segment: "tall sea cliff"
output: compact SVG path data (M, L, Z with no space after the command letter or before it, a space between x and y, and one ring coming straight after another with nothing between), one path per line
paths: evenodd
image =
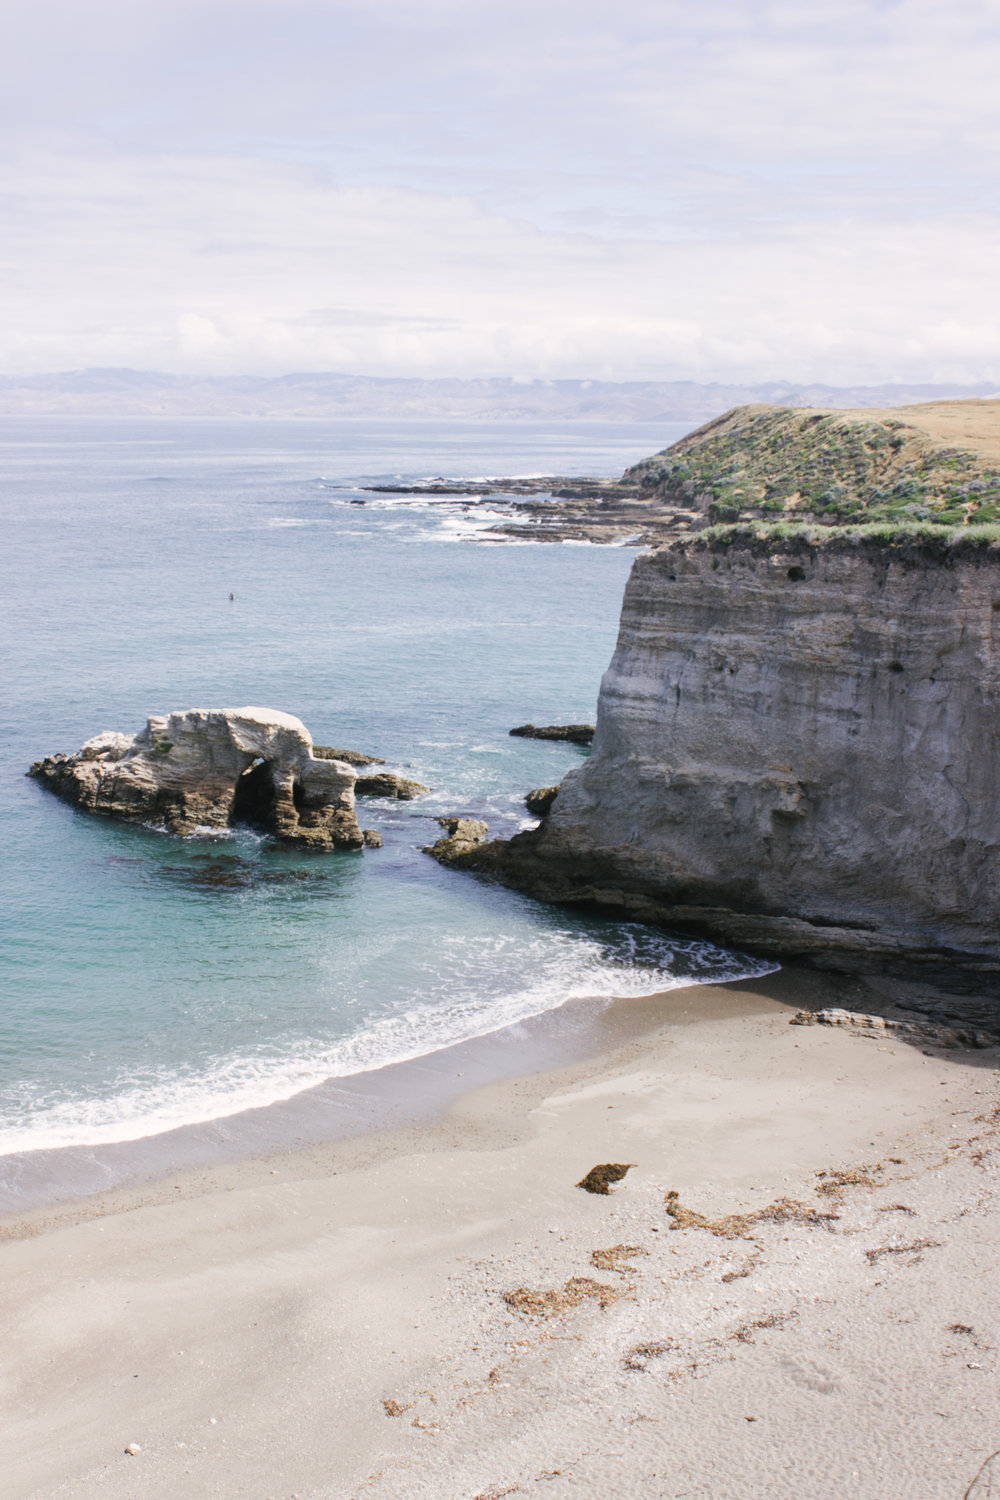
M541 827L473 852L462 861L543 897L597 905L739 945L848 968L888 961L944 962L992 984L1000 975L1000 551L991 529L928 527L895 532L746 526L704 530L637 557L626 588L617 647L602 683L592 757L565 778Z

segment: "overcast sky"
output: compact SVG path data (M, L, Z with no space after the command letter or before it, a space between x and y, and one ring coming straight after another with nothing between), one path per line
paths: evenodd
M1000 382L1000 8L988 0L380 0L0 0L3 235L0 370L17 373L104 364L217 373L337 370L371 373L787 380Z

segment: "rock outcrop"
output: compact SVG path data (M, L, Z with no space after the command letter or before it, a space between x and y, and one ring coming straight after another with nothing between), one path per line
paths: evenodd
M364 840L355 815L353 767L339 760L315 757L309 733L299 719L270 709L247 708L218 710L195 709L150 717L144 730L133 736L108 730L90 740L72 756L55 755L33 764L28 774L63 799L84 810L156 826L184 835L249 823L282 841L320 849L361 847Z
M538 818L542 818L548 815L559 789L558 784L534 789L526 795L525 804L529 813Z
M488 832L488 825L481 820L458 817L442 817L435 820L446 830L447 836L437 840L432 846L426 846L423 851L431 855L441 863L448 865L462 862L463 858L484 845Z
M537 726L530 723L510 729L509 736L552 741L563 741L580 744L590 744L594 738L595 726L590 724L580 724Z
M355 784L355 796L381 797L396 800L413 800L418 797L429 793L431 788L393 772L382 772L369 776L359 777Z
M593 755L564 778L551 811L539 828L459 854L455 861L547 898L588 903L745 947L851 968L897 956L964 966L995 985L1000 961L1000 543L940 535L904 538L895 545L860 534L763 539L749 531L691 539L636 558L626 591L617 650L602 683Z
M313 743L312 752L315 758L339 760L356 767L374 764L385 765L384 759L362 752L341 749Z

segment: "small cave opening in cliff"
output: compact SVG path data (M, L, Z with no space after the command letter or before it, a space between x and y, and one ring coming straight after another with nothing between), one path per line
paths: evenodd
M266 830L272 828L274 802L275 798L272 763L259 757L239 776L234 789L229 819L231 825L243 824L257 829Z

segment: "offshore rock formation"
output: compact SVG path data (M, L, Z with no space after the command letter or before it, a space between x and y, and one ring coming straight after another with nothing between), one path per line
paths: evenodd
M72 805L108 816L161 826L173 833L184 835L245 823L269 832L282 841L319 849L360 848L364 840L355 815L353 767L339 760L314 757L310 734L298 718L269 709L247 708L216 710L193 709L149 718L145 729L133 736L109 730L89 740L73 756L55 755L33 764L28 774Z
M550 899L587 903L745 947L851 968L903 955L1000 975L1000 544L938 536L889 544L858 534L765 539L748 531L689 539L636 559L626 591L617 650L602 684L593 754L564 778L551 811L539 828L456 855L455 861Z
M423 851L431 855L442 864L449 865L462 862L463 857L480 848L485 842L489 826L481 820L459 817L440 817L435 820L446 830L447 836L439 839L431 846L425 846Z
M370 776L358 777L355 786L355 796L369 796L408 801L429 793L431 788L393 772L381 772Z
M510 729L507 733L511 736L553 741L563 741L586 745L592 742L595 731L595 725L583 724L537 726L530 723Z
M374 764L385 765L385 760L367 753L321 745L313 743L312 752L315 758L338 760L345 762L350 765L358 767Z

